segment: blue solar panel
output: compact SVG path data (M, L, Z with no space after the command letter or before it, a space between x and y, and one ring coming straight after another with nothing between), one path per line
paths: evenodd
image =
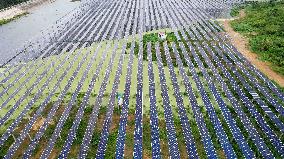
M190 158L197 158L197 152L196 147L194 143L193 137L191 131L189 122L185 108L184 109L183 99L180 92L179 86L176 75L174 71L174 67L173 67L169 53L169 49L167 45L167 43L164 43L165 54L166 54L168 66L169 68L172 81L174 88L174 92L176 99L177 104L179 111L179 116L181 121L182 129L183 127L183 132L186 143L187 151Z
M34 71L30 73L27 71L31 71L29 69L33 67L35 68L36 67L38 68L42 66L44 64L43 62L38 65L36 65L33 63L27 67L26 68L20 75L15 78L17 79L15 79L9 83L9 84L5 86L5 89L0 92L0 97L1 97L6 93L7 93L10 88L16 84L16 82L20 82L18 81L24 77L29 75L29 77L25 79L26 80L22 83L27 83L34 75L35 74L37 73L38 69L34 69ZM23 88L26 85L23 85L19 86Z
M150 116L151 134L151 140L152 154L152 158L157 158L155 159L161 158L160 138L159 132L158 115L156 104L155 85L155 81L154 77L152 60L151 43L149 43L147 44L148 62L148 69L149 85L150 111Z
M212 124L213 124L215 131L224 150L227 157L234 157L235 155L235 154L231 146L219 120L216 114L212 104L207 94L204 89L204 87L197 74L195 70L192 62L188 59L187 58L187 62L191 69L190 70L193 75L193 78L195 82L200 93L210 118ZM203 70L200 66L202 65L200 60L197 60L196 56L193 58L195 59L200 69ZM187 45L190 47L192 55L195 55L195 51L192 46L188 43Z
M155 47L156 51L157 61L159 71L160 83L162 94L164 108L164 112L166 124L167 134L168 139L169 151L170 157L175 158L180 158L180 154L178 146L177 138L176 137L175 126L173 120L173 116L170 103L169 98L166 81L165 75L160 53L159 43L156 43Z
M41 155L41 158L47 158L50 154L55 144L58 137L59 137L65 122L67 119L73 106L74 105L77 98L78 94L81 89L86 78L86 74L83 74L83 75L79 82L74 93L72 93L71 99L69 102L67 108L66 106L62 114L50 139L47 146L44 150ZM81 61L79 65L82 65L85 60L86 60L87 56L84 56L82 61Z
M133 60L135 43L136 42L132 41L131 45L129 61L127 71L125 87L124 96L121 113L120 120L120 122L118 130L118 135L116 145L116 152L115 154L116 158L123 158L124 154L124 150L126 133L127 118L128 114L128 110L130 94L131 79L132 75ZM136 5L136 1L134 1L134 2L131 13L131 17L133 16L137 17L134 20L134 27L132 31L132 34L136 33L137 20L138 12L136 11L134 16L133 13L134 9L138 10L134 6ZM127 25L126 32L125 36L128 36L130 27L129 21Z
M132 72L133 62L134 50L135 44L134 40L131 44L130 56L129 59L127 71L126 80L125 86L124 95L121 113L119 126L118 131L118 135L116 145L116 155L115 153L116 158L123 158L124 154L125 140L126 134L126 130L128 111L130 95L130 91Z
M120 76L122 71L122 67L124 59L124 55L126 47L126 44L124 44L123 47L122 52L120 56L119 63L116 73L114 82L108 105L108 109L103 126L103 129L101 133L101 136L96 155L97 155L96 158L104 158L107 144L109 133L109 129L111 125L112 121L113 112L115 104L115 99L118 87L120 80Z
M48 68L44 71L32 85L21 97L15 104L0 120L0 126L1 126L8 120L11 115L13 115L14 111L19 108L20 104L26 99L27 99L28 95L30 95L31 92L39 83L45 76L50 69L53 64L50 64ZM30 108L41 95L43 91L48 85L48 84L51 80L55 74L56 72L55 70L51 76L50 76L49 80L45 82L45 84L41 87L33 98L28 104L25 108ZM8 99L1 105L1 108L7 104L10 99L14 98L15 94L14 92L11 97L10 95ZM57 69L59 69L61 65L58 65ZM24 110L22 113L26 113Z
M256 75L255 76L262 80L263 82L267 84L267 85L277 96L277 97L283 101L284 101L284 96L283 92L280 91L266 76L258 70L246 59L245 58L235 47L229 44L225 44L228 46L233 50L233 54L234 53L241 59L242 63L246 65L251 71L252 69L252 73Z
M99 93L96 99L95 104L93 108L92 114L91 114L89 119L87 128L84 135L83 141L81 145L80 150L79 157L86 157L89 145L91 141L92 136L94 131L95 125L100 107L101 103L106 87L108 83L109 74L111 73L111 69L116 53L116 51L118 43L116 43L112 54L110 62L106 71L105 74L103 81L100 88Z
M135 121L134 140L134 147L133 158L142 158L142 150L143 152L142 145L142 131L143 129L142 124L143 118L142 114L143 98L143 59L143 47L142 40L139 44L138 63L137 82L136 104L135 115Z
M221 3L216 1L150 0L122 0L116 1L86 0L73 15L67 14L65 20L58 22L57 32L47 35L34 44L30 43L31 47L22 47L24 52L16 56L8 66L3 68L0 74L0 95L1 99L0 110L7 111L0 120L0 125L10 124L0 139L0 145L5 146L9 137L13 136L15 140L10 146L4 158L14 158L18 148L26 147L23 143L28 137L32 140L27 145L23 158L30 158L45 134L70 89L73 87L75 78L80 80L75 86L75 91L71 92L71 99L65 107L60 119L54 131L42 153L40 158L48 158L59 138L64 125L77 102L77 97L86 85L87 91L81 102L74 120L62 149L58 149L60 158L67 158L78 133L80 124L85 114L92 90L96 88L96 81L101 73L105 75L94 105L77 158L86 158L89 150L95 151L97 158L106 158L110 130L115 104L115 95L118 88L123 67L127 65L127 71L116 144L115 158L124 158L126 141L127 122L134 122L134 140L131 139L133 146L133 158L145 158L145 150L146 146L143 139L143 114L143 107L151 108L149 114L151 134L151 154L147 152L147 156L154 158L161 158L165 154L161 150L166 150L169 158L183 158L185 149L189 158L199 158L199 152L205 151L208 158L217 158L221 150L227 158L254 158L258 157L271 158L275 155L283 157L284 145L279 134L284 132L284 124L279 116L284 116L284 109L282 105L284 101L284 94L263 74L259 71L232 45L228 41L228 37L221 27L214 21L215 12L230 6L232 2ZM98 141L98 150L91 146L98 116L104 96L112 78L113 66L119 61L114 80L101 135ZM83 48L95 42L105 45L104 40L108 41L105 52L115 43L112 54L103 54L98 65L94 65L95 54L89 59L90 53L73 52L78 48ZM165 42L160 50L161 39L152 47L153 42L147 44L149 39L144 39L144 32L155 30L161 32L170 32L176 39L167 36L167 41L177 40L179 44ZM134 88L135 97L130 99L133 66L136 52L138 58L137 83ZM34 125L43 113L46 117L34 136L29 134ZM164 118L159 118L159 103L156 98L157 93L161 93L164 112ZM133 99L135 110L135 117L133 121L128 121L128 110ZM175 108L181 125L181 133L175 129L173 112ZM123 64L127 52L129 35L132 35L132 39L128 64ZM165 135L168 143L164 143L164 135L159 126L160 120L164 120L166 125ZM186 103L181 92L184 86L191 106L185 109ZM199 102L203 104L209 119L206 126L203 107L199 106ZM51 109L47 106L57 94L59 90L59 98L51 105ZM196 126L191 127L191 122L197 122L198 133L193 131ZM53 58L45 58L52 55L57 55L66 51L70 52ZM194 119L190 122L191 110L187 113L187 109L192 109ZM212 139L209 133L217 134L217 139ZM142 68L148 66L146 78ZM196 147L200 139L204 148ZM40 103L36 110L31 112L36 103ZM169 90L167 82L171 83L173 90ZM158 79L154 72L157 63ZM60 84L68 82L62 90ZM104 64L108 65L107 70L102 70ZM27 84L35 77L35 83ZM11 101L15 99L15 104L10 106ZM149 85L143 85L145 78ZM147 100L148 105L144 105L143 100ZM197 42L191 46L192 39ZM152 56L154 46L156 55ZM109 64L105 59L110 56ZM137 42L139 42L139 48L135 48ZM8 121L15 114L15 119ZM124 42L121 49L120 40ZM83 72L82 77L76 77ZM197 93L192 84L197 87ZM22 123L24 128L18 127ZM175 69L174 62L178 65ZM71 67L76 63L76 68ZM17 114L18 109L23 109ZM48 108L48 113L43 112ZM43 98L44 92L48 92ZM238 149L241 153L235 153ZM178 141L181 136L182 142ZM225 127L230 129L224 131ZM202 100L198 101L199 96Z
M28 147L24 154L24 157L29 158L32 154L33 150L37 147L36 146L39 142L41 138L44 134L44 133L47 128L49 124L47 124L51 121L57 110L64 97L68 90L71 86L71 85L74 80L74 79L77 75L79 71L82 66L83 63L86 58L83 58L83 59L79 64L76 69L73 73L71 77L68 81L64 88L61 92L58 98L58 99L53 106L51 110L50 110L48 115L46 119L40 128L31 142ZM72 64L73 63L69 64L72 65ZM32 126L31 124L30 126Z
M234 137L242 151L244 155L248 158L253 158L255 157L252 151L249 147L242 134L239 128L237 127L236 122L233 118L228 109L224 106L226 105L222 103L221 102L220 107L227 122L229 126L229 127L232 131L232 133ZM211 62L205 52L201 51L200 53L205 60L206 64L209 66L219 83L220 81L221 86L225 93L228 98L231 99L232 103L234 107L237 107L238 104L237 104L236 100L231 93L223 79L218 73L217 69L215 67ZM206 49L210 52L212 52L212 51L208 46L206 43L203 43ZM236 112L240 112L239 108L238 111Z
M55 92L58 88L63 79L66 75L70 69L77 58L76 58L80 53L79 51L77 54L69 65L63 73L58 80L56 84L48 96L44 101L39 107L39 108L30 120L29 122L23 130L19 137L17 139L15 143L11 146L6 155L7 156L12 156L16 150L20 145L28 134L31 128L36 121L39 116L51 99ZM0 140L2 144L7 138L8 138L19 123L21 120L23 116L20 115L3 135Z
M243 99L245 102L248 109L251 113L257 120L256 120L259 124L260 126L267 135L267 136L273 144L277 150L280 154L283 152L284 152L284 146L283 144L277 136L269 126L257 110L253 105L251 101L247 99L250 99L244 95ZM247 82L238 72L234 66L231 66L230 68L235 75L240 81L244 86L249 91L254 95L252 92L254 92ZM257 101L262 107L265 111L265 109L269 109L268 113L266 110L266 112L270 118L271 115L272 117L272 119L276 117L273 117L272 113L268 107L263 107L263 101L259 100L261 99L256 98L255 101ZM223 52L219 52L221 57L225 55L221 54ZM276 123L281 121L277 119Z
M75 119L71 128L69 131L67 139L59 156L63 157L65 156L66 158L71 148L73 140L75 139L77 128L78 130L79 125L84 113L84 111L89 101L89 98L93 89L97 78L100 72L103 63L101 61L97 67L95 72L92 78L87 91L84 96L83 100L76 115ZM87 77L87 75L90 70L96 56L93 56L88 65L83 75L85 77Z
M197 125L199 129L206 152L209 157L214 158L212 157L216 158L216 152L212 143L211 138L206 127L205 122L199 107L190 82L188 77L182 64L180 57L174 44L173 45L173 51L175 54L178 63L179 69L185 84L186 90L189 95L189 99L191 104L194 115L196 119ZM182 50L184 55L186 53L185 49L182 43L180 43L180 47Z
M24 68L25 65L22 63L20 65L13 70L13 72L8 71L9 73L9 75L2 80L1 81L0 83L6 83L8 81L15 75L23 68Z
M142 114L143 108L142 109L143 103L143 56L143 50L142 31L143 33L146 29L146 27L144 23L145 21L145 12L144 10L140 10L139 27L138 31L139 35L139 39L140 41L139 45L138 62L137 82L136 99L135 119L134 139L134 145L133 154L133 158L142 158L143 154L142 153L143 151L142 146L143 148L142 141L142 136L143 126L142 128L143 116ZM140 4L143 9L145 7L145 3L144 1L140 1Z
M126 44L124 44L123 47L119 62L117 73L115 77L115 82L113 86L113 90L110 97L109 106L109 111L107 114L105 122L103 131L99 145L97 156L99 158L103 156L104 156L104 151L105 151L108 134L110 123L111 125L111 119L114 106L115 96L118 85L119 79L121 72L124 54L126 48ZM91 92L94 87L94 83L97 77L99 72L97 72L93 77L90 85L89 86L88 90L84 97L83 102L82 102L79 110L77 113L76 118L70 130L66 141L60 154L60 156L64 156L66 157L69 152L71 148L72 143L76 134L76 130L77 130L84 113L84 110L88 102L90 95ZM113 55L109 65L107 69L108 70L110 71L113 65L114 56ZM110 72L107 72L109 73L105 75L109 78ZM108 80L106 77L104 79Z
M258 148L260 152L264 157L268 157L269 158L273 156L271 153L271 152L263 141L260 137L256 132L256 131L251 125L249 121L245 122L243 122L244 126L248 128L249 129L248 132L251 133L251 137L255 144ZM212 56L214 55L214 60L222 70L226 77L229 81L232 86L233 86L233 90L240 96L241 100L244 104L246 106L251 103L245 95L237 84L233 77L227 71L227 69L225 69L221 62L216 62L220 60L216 56L210 52ZM217 53L219 54L220 50L215 47L213 46L216 50L217 49ZM245 115L242 115L242 117L245 117ZM224 55L223 58L224 59L225 59ZM244 118L239 118L242 119Z
M239 145L239 146L243 152L246 156L251 158L255 156L254 155L248 145L245 141L244 137L242 136L240 131L237 127L227 107L215 85L213 79L211 79L209 75L206 71L203 71L203 74L206 80L207 81L208 81L209 88L211 89L213 96L214 94L215 100L216 100L229 127ZM198 43L197 45L199 49L199 53L205 57L205 62L209 65L212 70L213 66L207 56L205 56L205 52L204 51L200 46ZM201 65L202 68L203 66L203 70L204 70L204 66ZM196 58L198 58L197 55L196 56L195 54ZM214 72L217 70L213 71ZM200 59L196 59L198 60ZM235 132L236 131L238 132Z
M278 112L283 116L284 114L284 108L270 95L268 91L265 87L261 86L257 79L252 76L245 67L241 64L240 63L237 59L231 52L226 46L222 45L221 45L222 47L226 52L229 56L234 62L242 73L248 77L248 78L252 83L255 88L259 90L259 91L271 105L273 105ZM246 86L245 84L246 89L250 92L254 90L253 89L246 81ZM282 125L278 125L280 126L280 130L284 131L283 127L283 123ZM262 104L260 105L264 105L266 104ZM272 119L274 118L273 116Z

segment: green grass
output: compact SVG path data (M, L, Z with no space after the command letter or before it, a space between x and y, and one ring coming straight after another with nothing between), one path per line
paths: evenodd
M232 17L238 16L241 9L239 6L236 6L232 8L230 14Z
M250 4L244 7L244 9L246 14L245 18L237 19L231 22L231 25L235 31L239 32L249 38L250 49L260 55L260 59L263 60L268 61L272 64L271 68L284 76L284 1L279 1L277 2L263 2ZM233 9L231 14L235 14L235 10Z
M17 19L19 19L19 18L24 16L28 14L28 12L27 12L20 14L15 16L15 17L8 19L0 19L0 26L8 23Z

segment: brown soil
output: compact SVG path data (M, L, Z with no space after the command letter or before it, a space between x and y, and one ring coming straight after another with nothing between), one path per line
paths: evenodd
M21 145L16 151L13 157L16 158L21 158L24 150L26 150L26 149L30 142L30 138L28 137L27 136Z
M45 120L45 118L38 118L38 119L35 123L32 128L33 131L37 131L43 124Z
M231 28L230 24L230 20L226 20L222 22L227 33L231 38L231 42L248 60L270 79L275 81L277 83L282 87L284 87L284 77L273 70L271 68L271 64L268 62L260 61L257 54L249 50L249 43L247 38L236 32ZM239 17L242 18L245 16L245 12L242 10L240 13Z
M219 158L222 159L226 159L226 156L223 150L218 150L217 153Z
M245 13L244 10L241 10L239 14L239 18L241 18L245 17Z
M35 153L35 155L30 158L35 159L39 158L47 144L48 140L48 139L43 136L41 139L39 146L39 148L40 150ZM33 126L31 130L33 130L30 132L31 136L36 134L36 133L42 124L44 123L45 119L44 117L39 117ZM56 117L60 117L60 116L63 112L65 107L61 104L55 115ZM57 150L54 148L51 153L50 158L56 158L56 154L57 155L59 150ZM47 106L44 111L47 112L49 112L51 108L52 104ZM21 144L25 147L24 145L28 145L30 142L29 138L28 137L25 139L26 143L27 144ZM56 120L52 119L49 123L49 125L54 125ZM26 149L28 147L20 149L22 151ZM23 152L20 153L23 154Z
M62 104L61 104L55 114L55 117L59 118L64 111L65 110L65 106Z
M78 154L80 149L80 145L75 145L73 146L72 147L72 148L70 152L69 157L72 156L77 156L77 154Z
M58 155L60 153L59 150L58 150L55 148L54 147L49 157L49 159L55 159Z
M124 152L125 158L133 158L133 149L134 145L132 143L131 147L130 145L125 145L125 150ZM126 127L126 134L128 134L132 136L133 139L134 135L133 137L134 128L135 126L128 123ZM130 121L134 121L135 119L135 115L129 114L128 117L128 122Z
M28 119L23 119L17 128L15 129L14 134L18 134L21 133L21 132L24 128L26 123L27 124L28 123Z
M116 131L114 130L119 128L117 127L120 125L118 125L120 121L120 115L118 114L114 114L113 117L112 121L113 119L113 121L110 128L110 132Z

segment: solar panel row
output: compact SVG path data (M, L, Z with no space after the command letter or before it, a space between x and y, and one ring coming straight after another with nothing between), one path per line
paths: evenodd
M149 97L152 158L161 158L161 146L157 97L156 99L157 89L155 82L160 84L166 127L170 158L181 158L181 152L179 146L173 112L176 103L178 115L180 121L188 158L199 158L195 142L196 135L192 133L184 100L181 94L182 87L178 81L179 76L176 72L181 76L202 141L206 154L210 158L217 158L216 147L213 143L207 128L212 125L217 136L222 149L227 158L237 158L235 150L239 148L246 159L256 157L254 151L259 151L263 158L272 158L274 154L271 150L275 149L279 155L283 155L284 147L280 137L274 131L278 129L283 132L283 123L276 115L283 115L283 108L281 104L283 100L283 93L269 80L245 59L232 45L227 43L227 37L220 34L221 27L209 18L211 17L206 10L212 13L218 8L222 8L228 5L223 3L218 7L219 0L207 2L195 0L191 1L171 0L144 0L120 0L115 2L109 1L100 1L86 2L81 12L77 11L70 19L66 26L60 26L60 30L42 41L47 40L49 44L27 48L26 58L16 57L23 61L41 56L45 58L49 56L58 54L69 50L72 53L62 54L56 59L49 58L43 61L35 60L27 64L21 62L11 71L5 70L1 76L4 88L0 93L3 103L0 108L5 108L13 98L16 102L0 120L0 125L4 124L27 99L28 104L24 106L19 116L13 121L0 140L2 146L16 128L43 93L48 87L48 95L42 99L38 108L9 149L5 157L11 158L29 134L31 129L55 94L58 89L61 93L50 110L46 118L25 152L23 157L30 157L48 128L49 123L53 118L64 98L80 71L84 71L68 104L65 108L47 145L42 153L41 158L49 157L68 117L73 110L78 110L60 154L59 158L67 158L73 143L90 98L91 92L95 89L97 79L108 55L108 50L113 46L112 41L108 43L98 66L93 64L100 49L100 44L95 53L88 51L82 54L82 58L78 58L81 52L73 53L76 48L89 46L90 42L125 38L119 58L116 73L109 98L108 107L101 134L96 155L97 158L104 158L107 147L115 103L115 97L120 81L125 53L128 48L128 41L129 35L133 35L131 44L124 91L124 95L119 124L115 155L118 159L124 157L126 130L130 97L133 61L135 57L134 53L138 53L138 61L135 114L134 143L133 158L143 158L143 110L144 88L149 86ZM94 133L100 108L109 80L120 44L116 41L98 94L96 99L80 149L78 158L86 158ZM169 27L173 30L178 43L172 43L169 47L167 42L163 43L163 47L160 51L160 42L156 42L154 46L144 41L143 32L162 28ZM148 58L148 71L149 85L145 85L143 79L144 62L146 53ZM201 95L201 101L205 106L209 119L206 124L204 114L200 109L196 95ZM78 94L82 91L83 85L87 85L87 89L79 108L74 107L78 99ZM25 89L25 83L31 81L34 73L38 73L36 80L23 94L18 97L19 92ZM155 78L152 56L157 58L159 80ZM169 81L167 81L164 67L165 60L170 73ZM12 93L8 93L17 82L24 83ZM74 72L69 73L76 59L80 59ZM61 84L65 78L69 80L62 90ZM245 130L241 130L236 120L240 120ZM236 141L238 148L233 148L231 139ZM49 85L54 79L56 83L50 90ZM190 81L187 71L192 75L194 83ZM169 90L167 82L171 82L173 90ZM135 33L138 33L138 46L135 45L136 41ZM89 74L93 75L90 81L86 82ZM194 92L192 85L196 85L198 92ZM251 150L252 143L256 146L257 150ZM243 135L242 131L248 132L249 137ZM36 92L28 102L29 97L32 92ZM173 62L177 62L178 70L174 67ZM255 128L260 128L263 133L259 133ZM225 131L224 124L230 129ZM221 114L216 113L216 109L220 110ZM270 126L272 121L276 128ZM152 55L152 47L156 49ZM97 68L94 74L92 68ZM232 110L239 116L234 116ZM173 96L175 103L170 100ZM250 110L246 113L243 108ZM51 38L58 35L58 39ZM257 125L252 124L255 119ZM164 62L161 57L166 57ZM1 96L8 94L6 98ZM246 141L251 139L253 143ZM246 94L247 90L251 95ZM229 132L233 137L228 136ZM226 97L230 101L225 101ZM229 109L230 105L234 109Z

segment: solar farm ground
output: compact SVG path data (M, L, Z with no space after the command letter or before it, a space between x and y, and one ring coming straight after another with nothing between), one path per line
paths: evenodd
M76 60L61 83L50 102L37 120L29 134L32 139L47 117L49 112L68 80L79 64L85 54L87 55L86 61L91 60L91 56L97 51L94 50L100 46L97 57L103 57L103 54L107 54L106 58L95 84L96 89L92 91L89 102L85 109L75 140L68 157L76 157L91 113L102 83L104 78L105 70L107 70L108 62L111 58L112 49L117 41L119 46L116 50L117 57L122 51L122 47L127 41L124 39L121 40L109 41L94 44L90 47L77 50L69 57L70 62L76 56ZM159 41L157 33L163 31L167 33L167 38L166 42L170 45L172 42L177 44L178 40L170 29L144 33L143 38L144 49L143 70L143 154L145 158L151 158L151 134L150 117L149 83L148 70L147 45L148 41L153 44L158 43L163 45L164 41ZM134 146L133 137L133 133L135 126L136 91L138 68L138 39L137 37L134 53L130 92L128 123L126 128L125 157L129 159L133 157L132 151ZM184 107L185 107L198 153L200 158L206 157L206 153L202 144L201 137L192 110L188 94L178 67L172 49L171 52L174 62L174 70L183 100ZM160 84L159 76L159 72L156 55L153 55L153 68L157 111L158 113L161 150L162 157L169 156L167 140L167 132L165 124L163 101ZM91 76L100 62L100 58L96 58L92 65L91 72L86 79L75 103L71 110L70 114L63 127L60 137L57 141L50 157L57 157L65 141L74 120L77 112L91 81ZM100 138L101 131L106 113L110 95L112 91L112 85L115 81L115 75L119 65L118 61L114 61L113 68L110 74L107 86L103 95L100 111L91 143L87 156L95 156ZM84 63L74 81L59 107L57 112L50 122L46 132L33 153L33 158L38 158L47 144L64 110L68 104L79 80L87 66L87 62ZM201 96L184 57L183 56L184 68L186 71L198 104L200 108L215 148L219 158L226 158L210 119L203 102ZM243 157L242 153L235 140L223 116L219 106L209 88L200 68L194 60L192 55L188 54L195 65L195 69L215 110L234 149L238 157ZM172 81L168 78L166 81L170 104L172 109L175 128L177 135L181 157L185 158L187 154L183 136L182 127L179 118L179 113ZM121 110L118 106L116 101L114 110L113 121L110 128L109 138L105 155L109 158L113 158L116 147L116 141L119 125ZM48 94L51 89L46 89L16 129L12 136L9 137L0 153L5 155L7 150L14 140L13 137L17 138L25 126L36 111L38 107ZM237 124L240 128L249 144L253 149L257 157L261 156L248 135L232 105L222 89L221 85L216 84L221 96L230 112L235 119ZM131 44L129 41L127 48L123 56L124 60L120 79L117 92L123 93L125 88L127 70L130 57ZM1 129L1 133L4 133L11 124L23 110L26 105L34 96L38 89L34 89L28 97L22 103ZM266 140L266 136L248 110L245 106L242 106L243 110L253 122L259 133L277 157L277 153L273 145ZM65 53L60 55L47 57L44 61L39 60L38 64L44 63L47 66L54 62L55 66L59 64L62 59L70 53ZM6 114L20 97L27 91L23 88L7 105L1 112L1 118ZM284 139L281 132L270 119L266 116L264 111L260 107L255 106L265 118L275 133L282 137L280 140ZM30 138L26 137L24 141L15 154L16 158L21 157L28 146ZM161 54L163 58L163 62L165 77L169 77L171 77L164 50L161 49ZM61 75L68 67L68 62L57 71L57 76ZM30 88L38 77L34 76L24 87ZM39 69L35 66L31 71L36 71L38 76L45 71L43 68ZM57 77L50 82L48 87L51 88L58 82ZM24 82L25 78L23 78L12 88L18 88ZM204 40L200 41L192 40L188 41L193 44L201 44ZM45 73L46 78L52 74L54 70ZM207 64L206 69L209 74L213 75ZM269 106L277 116L279 113L271 106ZM8 81L13 81L18 76L16 75ZM7 94L12 94L15 89L11 89ZM9 98L6 93L1 99ZM40 87L45 84L43 82L36 85ZM108 43L110 43L109 49L105 50ZM209 44L215 41L205 41ZM201 60L205 62L201 55L199 54ZM267 100L262 95L260 99ZM246 91L247 96L253 97ZM183 38L182 42L186 45L186 42ZM153 54L156 49L152 47ZM235 93L235 98L240 98ZM283 122L284 118L279 118ZM181 55L181 49L178 49ZM78 56L74 55L79 52Z
M72 42L61 41L51 42L38 49L30 48L8 63L1 71L0 81L1 85L0 91L1 103L0 134L1 157L6 158L125 158L272 158L283 158L284 153L284 106L284 93L245 59L229 41L226 34L214 18L208 18L207 11L200 8L199 1L168 0L162 1L122 1L114 3L110 1L86 1L100 4L95 9L80 10L85 12L82 16L78 16L79 12L69 20L79 19L74 26L67 27L58 34L60 39L75 38ZM218 1L202 1L203 7L220 7ZM118 108L117 93L124 93L122 106ZM158 39L158 32L165 32L168 37L164 40ZM83 40L95 38L89 47L90 41L76 41L78 37ZM156 11L154 6L159 6ZM161 20L166 25L162 26Z

